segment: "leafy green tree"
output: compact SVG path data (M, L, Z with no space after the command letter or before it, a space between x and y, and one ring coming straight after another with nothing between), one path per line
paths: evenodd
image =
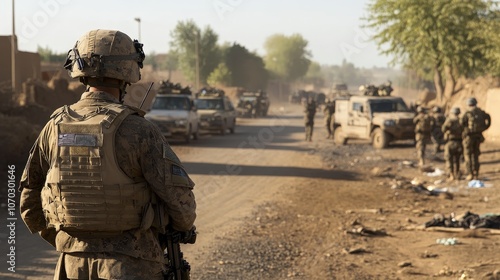
M324 78L325 74L322 70L321 66L318 62L312 61L309 66L306 74L303 80L306 83L311 83L317 86L322 87L324 84L325 79Z
M310 62L311 54L307 49L308 41L303 38L300 34L294 34L290 36L286 36L281 34L277 34L269 37L266 41L264 46L266 51L265 62L267 69L279 77L289 82L293 82L302 77L307 73Z
M374 37L383 53L394 56L393 64L400 63L417 70L432 69L437 96L439 101L449 98L454 93L457 76L472 76L486 72L490 63L486 54L492 47L486 38L481 35L484 26L489 26L489 22L497 17L494 8L496 4L492 1L474 0L465 1L461 0L373 0L368 6L369 15L366 19L368 28L374 29L376 34Z
M38 54L40 55L41 61L48 62L58 62L63 63L65 62L67 57L67 53L56 53L52 51L48 46L44 48L38 45L37 50Z
M217 86L222 85L227 86L231 84L231 73L228 68L224 63L220 63L216 69L210 74L207 80L207 83L211 86Z
M256 90L265 88L268 81L268 72L265 68L264 60L259 56L250 52L244 47L236 43L232 45L225 47L223 51L223 59L228 68L231 73L232 86L241 87L250 90Z
M162 69L166 69L168 72L168 79L172 78L171 77L172 72L178 69L179 61L179 57L177 53L175 51L171 50L167 53L165 60L164 60L161 65Z
M172 50L178 55L179 69L193 82L196 80L195 73L197 57L198 57L199 67L200 83L205 83L208 76L218 65L220 61L220 51L217 44L218 36L209 26L202 30L191 20L186 21L180 21L171 33L172 40L170 43Z

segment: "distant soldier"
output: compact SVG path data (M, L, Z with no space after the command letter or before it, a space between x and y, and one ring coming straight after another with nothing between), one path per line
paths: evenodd
M415 125L415 135L417 154L419 161L419 165L422 166L425 164L425 155L426 145L430 138L431 130L433 123L432 117L428 115L423 107L419 106L417 109L417 115L413 121Z
M325 122L325 124L327 131L327 135L328 133L327 139L331 139L333 130L332 130L334 122L335 105L334 101L330 99L326 99L326 101L325 106L323 110Z
M441 153L441 145L444 144L443 134L442 127L446 119L445 115L442 112L440 107L436 106L433 109L432 117L433 119L433 126L431 130L432 141L434 144L434 155L437 155L440 151Z
M468 173L467 180L478 179L479 168L480 166L479 160L480 150L480 145L485 139L482 134L482 132L489 128L491 124L491 116L477 107L477 100L472 97L467 100L468 109L461 118L461 125L464 127L463 138L464 155L465 163Z
M305 107L304 114L305 112L305 125L306 141L312 142L312 139L314 123L314 119L316 112L316 104L313 97L308 97L308 102Z
M460 158L463 152L462 140L463 128L460 122L459 118L460 110L458 107L454 107L446 119L442 127L442 131L444 134L444 140L446 141L444 149L444 157L446 162L446 166L449 176L449 180L456 180L460 179Z

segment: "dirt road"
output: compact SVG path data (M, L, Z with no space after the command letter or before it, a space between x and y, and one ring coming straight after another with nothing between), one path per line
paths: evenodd
M452 212L459 214L468 210L479 214L500 212L496 189L500 183L499 169L500 150L489 144L483 148L483 178L490 188L467 189L465 180L450 184L436 182L439 188L448 187L452 192L453 200L415 192L407 182L417 177L427 185L442 178L427 176L405 161L415 160L414 148L405 142L382 151L374 150L368 143L354 142L346 146L336 146L325 137L320 113L317 118L313 143L304 142L302 114L300 106L287 104L282 107L275 106L270 117L263 119L241 119L235 134L223 136L205 136L189 145L172 143L173 149L180 157L196 184L195 190L198 206L198 218L196 222L199 233L197 244L182 246L185 256L192 265L192 279L429 279L437 275L443 279L457 279L463 275L483 279L500 267L498 246L500 237L483 232L453 234L438 232L429 232L412 229L431 219L437 212L446 215ZM16 230L17 245L16 249L17 265L15 274L7 272L6 267L0 270L0 279L50 279L58 255L40 238L29 234L19 219ZM458 236L460 243L454 246L436 245L436 238ZM6 231L2 228L1 249L7 253ZM431 167L444 169L444 163L439 158L431 162ZM6 253L2 253L0 260L4 265ZM4 207L0 218L5 221ZM368 234L366 229L372 229L375 234ZM365 230L352 231L363 226Z

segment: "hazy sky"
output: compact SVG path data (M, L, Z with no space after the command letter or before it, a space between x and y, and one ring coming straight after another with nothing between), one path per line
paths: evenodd
M209 0L171 1L147 0L137 1L57 0L16 0L16 33L19 38L19 50L36 51L37 46L48 47L57 52L66 52L82 34L92 29L115 29L125 32L134 39L138 38L139 24L134 18L139 17L141 21L141 38L146 54L151 52L164 53L169 50L170 33L178 21L192 19L202 28L208 25L219 35L219 43L236 42L261 55L265 54L263 47L266 38L277 33L288 35L299 33L309 42L308 49L312 52L313 60L323 64L340 64L344 59L360 67L386 66L391 58L380 55L375 44L369 41L369 31L361 28L363 22L359 19L366 14L366 5L371 0L291 0L287 1L243 0ZM12 28L12 0L0 0L0 35L10 35Z

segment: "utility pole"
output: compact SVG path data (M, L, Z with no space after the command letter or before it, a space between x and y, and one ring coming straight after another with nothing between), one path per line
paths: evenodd
M138 17L134 18L134 20L138 22L138 41L141 42L142 42L141 39L141 19Z
M11 47L11 70L12 88L12 92L16 94L16 59L17 47L16 43L15 26L15 0L12 0L12 26Z
M196 55L195 76L196 74L195 81L196 91L200 90L199 89L199 82L200 84L199 78L200 74L199 63L199 31L196 30L195 33L195 57Z

